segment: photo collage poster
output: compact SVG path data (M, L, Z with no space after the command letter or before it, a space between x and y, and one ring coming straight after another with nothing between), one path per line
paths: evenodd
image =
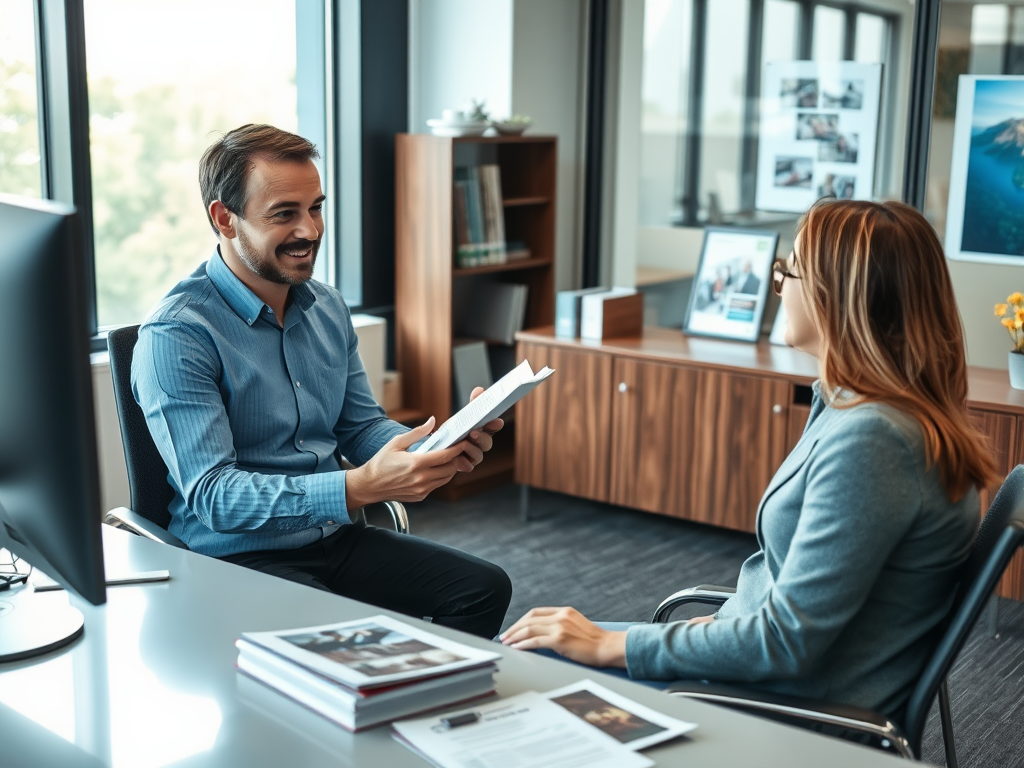
M763 77L755 207L759 210L802 213L820 198L870 199L873 193L882 65L850 62L798 62L767 62Z
M950 259L1017 265L1024 265L1024 120L1024 76L961 75L959 79L945 239L946 254Z

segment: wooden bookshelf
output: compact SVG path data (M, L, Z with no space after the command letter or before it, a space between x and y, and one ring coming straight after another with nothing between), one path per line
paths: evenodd
M529 288L524 325L527 329L554 323L555 191L557 164L557 138L548 136L484 137L441 137L417 134L401 134L396 137L396 360L402 374L404 407L425 417L433 414L440 424L452 414L452 363L454 294L458 285L469 286L479 280L526 284ZM531 256L502 263L456 268L453 196L455 167L497 163L500 168L506 240L522 242ZM452 500L514 479L514 425L510 423L495 437L495 447L472 473L457 476L436 496Z

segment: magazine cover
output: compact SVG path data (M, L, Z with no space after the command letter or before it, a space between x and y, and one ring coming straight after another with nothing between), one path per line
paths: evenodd
M276 653L292 661L357 689L385 686L441 675L490 663L499 658L499 654L474 648L439 636L385 616L381 615L359 620L305 628L268 632L242 633L244 639Z

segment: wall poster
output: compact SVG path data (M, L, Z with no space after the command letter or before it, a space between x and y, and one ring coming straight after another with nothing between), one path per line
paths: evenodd
M823 197L870 199L873 193L882 65L850 62L797 62L767 62L763 76L755 206L761 210L803 213L817 200Z
M950 259L1020 265L1024 265L1024 76L961 75L959 81L945 241L946 254Z

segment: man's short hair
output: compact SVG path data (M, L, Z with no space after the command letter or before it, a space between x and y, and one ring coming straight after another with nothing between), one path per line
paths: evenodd
M216 234L220 234L209 213L211 203L217 199L231 212L243 218L247 202L247 181L254 160L258 157L273 161L292 161L299 162L318 159L320 155L313 143L299 136L266 124L247 124L228 132L204 152L199 165L199 181L203 200L211 226Z

